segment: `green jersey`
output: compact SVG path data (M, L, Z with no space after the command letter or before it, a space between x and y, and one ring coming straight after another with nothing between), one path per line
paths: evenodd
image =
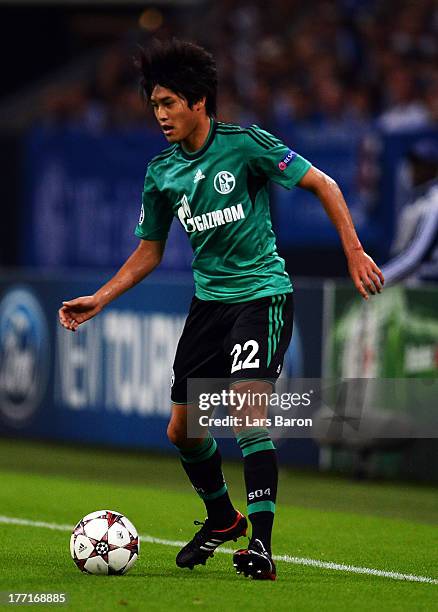
M312 165L290 149L274 136L256 126L245 128L212 120L209 134L202 148L192 153L187 152L178 144L171 146L151 160L148 166L144 185L141 214L135 233L139 238L147 240L166 240L173 217L179 219L190 240L194 253L192 265L194 276L196 295L199 299L235 303L291 292L292 286L282 258L278 256L269 207L269 180L291 189L304 175Z

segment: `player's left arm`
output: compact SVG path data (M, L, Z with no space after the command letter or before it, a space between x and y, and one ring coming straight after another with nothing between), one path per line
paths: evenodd
M345 200L339 187L335 181L323 172L312 166L297 183L300 187L309 191L316 195L321 202L327 214L338 231L347 260L349 272L357 289L364 299L368 299L368 292L372 294L380 293L384 283L384 277L381 271L370 256L364 251L355 230L353 222Z

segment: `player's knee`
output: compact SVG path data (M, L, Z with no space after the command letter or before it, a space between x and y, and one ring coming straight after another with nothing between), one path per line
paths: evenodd
M175 424L171 421L167 428L167 436L170 442L174 445L180 448L186 444L187 438L186 433L184 428L180 426Z

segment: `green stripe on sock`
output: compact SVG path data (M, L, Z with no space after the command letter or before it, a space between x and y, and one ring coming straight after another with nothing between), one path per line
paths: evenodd
M202 493L198 492L199 496L204 500L213 500L224 495L227 491L227 486L225 483L218 491L211 493Z
M253 442L256 441L269 437L269 435L267 431L264 432L257 432L248 434L240 437L238 441L239 446L240 445L245 444L249 442Z
M271 501L260 501L254 503L248 504L247 509L247 510L248 515L255 514L253 513L267 511L274 513L275 513L275 503Z
M258 434L269 434L267 428L263 427L255 427L241 433L236 436L237 441L239 444L243 441L250 439L254 436Z
M240 448L243 448L249 444L254 444L257 442L262 442L265 440L269 440L269 434L265 433L267 434L260 434L257 436L252 437L254 438L244 438L238 442Z
M266 442L270 440L269 436L264 436L253 440L249 440L239 444L240 448L242 451L247 448L255 444L259 444L263 442Z
M269 437L269 435L267 431L261 431L259 432L249 433L240 437L238 440L238 445L244 444L248 442L252 442L257 441L264 438Z
M258 442L241 449L242 451L243 457L245 457L256 452L268 450L276 450L272 440L267 440L262 442Z
M217 449L217 444L215 440L210 436L205 439L196 447L192 449L188 450L180 451L180 453L182 460L188 463L196 463L204 461L211 457Z

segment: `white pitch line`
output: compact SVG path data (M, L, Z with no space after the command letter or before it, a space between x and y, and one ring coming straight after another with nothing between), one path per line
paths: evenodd
M274 560L297 565L309 566L323 569L368 575L404 581L417 582L438 585L438 579L416 575L356 566L305 558L296 557L287 555L273 555ZM72 526L18 518L5 516L0 516L0 523L25 526L45 528L60 531L72 531ZM141 542L146 543L157 544L175 547L183 547L187 542L158 538L148 535L140 535ZM231 549L222 547L214 551L220 553L231 554L235 551Z
M51 523L39 521L35 521L26 519L22 519L13 517L1 516L0 514L0 523L17 525L46 528L51 530L66 531L72 531L72 526Z

